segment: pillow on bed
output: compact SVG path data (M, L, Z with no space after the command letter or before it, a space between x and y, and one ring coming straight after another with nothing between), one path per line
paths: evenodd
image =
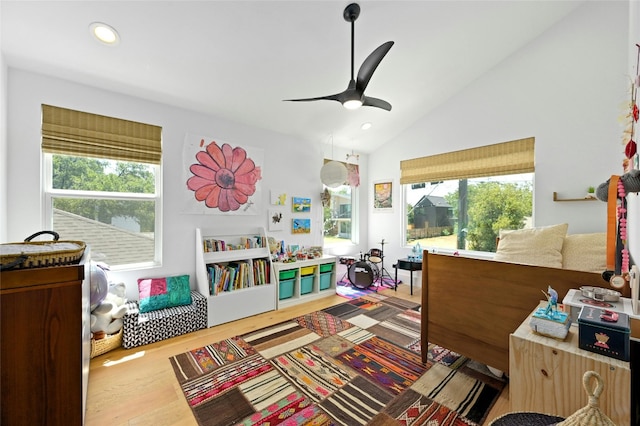
M566 236L562 250L563 264L564 269L601 273L606 270L606 233L588 233L586 234L575 234Z
M144 313L165 308L191 304L192 303L189 280L189 275L176 276L163 278L148 278L138 279L139 299L139 312Z
M562 255L562 249L568 226L568 224L563 224L541 227L508 231L501 231L497 249L494 260L506 262L548 267L563 268Z

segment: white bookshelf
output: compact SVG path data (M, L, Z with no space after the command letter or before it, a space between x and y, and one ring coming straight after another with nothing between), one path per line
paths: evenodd
M285 307L336 294L337 270L336 256L324 255L320 258L305 260L299 260L291 263L273 262L274 276L276 284L276 300L278 309ZM293 280L293 290L290 297L282 298L280 283L281 285L280 272L290 272L294 276L286 281ZM313 268L313 273L304 277L301 273L308 268ZM303 279L307 285L310 281L312 284L305 289L308 293L303 293L302 283ZM331 267L331 272L321 272L321 269L327 269ZM321 288L321 283L325 284L327 288Z
M217 325L276 309L277 291L277 282L274 278L274 269L271 263L265 228L220 229L206 229L196 228L195 242L196 246L196 281L198 291L208 298L208 327ZM264 283L246 280L247 274L241 288L234 288L230 284L227 290L213 289L209 269L215 265L223 267L233 264L245 263L249 269L254 263L266 261ZM265 241L265 247L245 248L238 250L237 246L242 245L249 237L251 246L256 236ZM207 251L205 240L223 242L227 250L213 251ZM234 246L234 250L229 250L229 246Z

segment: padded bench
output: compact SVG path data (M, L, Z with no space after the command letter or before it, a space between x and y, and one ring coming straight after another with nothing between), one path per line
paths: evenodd
M122 347L127 349L156 342L206 328L207 324L207 298L196 291L191 291L192 304L162 309L140 314L138 302L134 301L127 302L127 312L124 317Z

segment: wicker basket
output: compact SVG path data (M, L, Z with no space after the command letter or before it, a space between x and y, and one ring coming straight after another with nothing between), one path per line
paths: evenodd
M122 329L116 334L107 336L102 339L96 340L92 338L91 341L91 353L90 357L93 358L108 352L121 346L122 342L123 331Z
M52 231L41 231L26 238L24 243L18 243L0 244L0 270L35 268L67 265L79 263L84 253L86 245L83 241L58 241L59 235ZM50 234L54 236L54 241L33 242L30 240L42 234Z
M586 371L583 376L583 385L588 397L588 405L577 411L562 422L558 423L557 426L616 426L610 418L599 409L599 398L604 388L604 382L600 375L594 371ZM592 378L595 382L595 389L591 384Z

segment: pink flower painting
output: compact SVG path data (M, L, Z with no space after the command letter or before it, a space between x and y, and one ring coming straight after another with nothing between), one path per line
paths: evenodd
M196 157L198 163L193 164L188 168L194 176L190 177L187 181L187 187L194 192L195 199L199 202L204 202L208 208L216 208L223 212L235 211L248 202L250 196L256 192L256 183L262 178L260 167L256 166L253 160L247 157L246 151L240 147L233 148L225 142L221 147L213 140L204 150L197 152Z

